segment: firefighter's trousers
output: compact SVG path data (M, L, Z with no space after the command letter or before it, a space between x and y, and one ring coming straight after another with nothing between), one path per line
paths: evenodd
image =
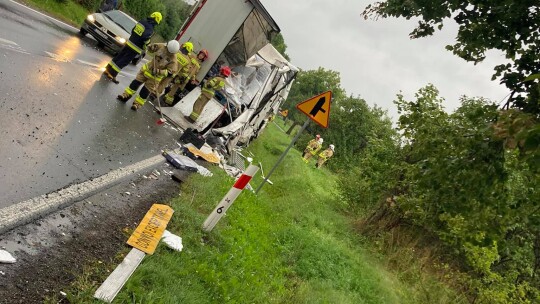
M128 46L124 46L121 50L112 60L106 67L107 72L114 77L116 77L120 71L132 61L138 54L137 52Z
M313 152L307 149L304 152L303 158L306 160L309 160L314 154L311 153Z
M204 108L207 103L212 99L213 95L213 94L206 92L202 91L201 94L195 102L193 106L193 109L190 115L189 115L191 119L196 120L198 119Z
M147 70L145 70L144 65L138 73L136 77L131 83L125 90L124 93L131 96L135 94L140 86L144 84L143 88L141 90L135 100L136 103L142 104L143 106L151 91L152 92L157 95L155 91L161 79L153 75Z
M174 100L175 94L179 91L183 91L188 81L185 77L175 76L177 77L167 77L162 80L159 84L157 91L157 92L161 94L165 89L168 85L172 83L170 90L165 96L165 102L170 105L172 105Z

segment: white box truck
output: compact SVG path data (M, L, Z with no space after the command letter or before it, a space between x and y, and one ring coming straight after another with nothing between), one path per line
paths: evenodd
M220 102L214 98L206 106L195 124L190 123L183 117L190 114L193 104L200 94L200 86L194 89L185 96L173 107L161 109L163 113L170 122L184 130L190 128L206 134L210 133L224 137L229 148L239 143L246 144L260 133L269 117L277 112L278 108L285 99L298 69L292 65L275 50L269 42L281 30L263 6L258 0L201 0L195 4L193 10L176 37L180 44L190 40L195 46L195 52L203 48L208 49L210 57L203 63L196 79L202 81L214 63L221 61L232 68L233 74L227 79L225 91L226 103Z

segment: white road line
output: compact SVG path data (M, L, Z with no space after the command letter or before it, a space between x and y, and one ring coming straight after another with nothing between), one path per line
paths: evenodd
M0 38L0 43L8 44L13 45L19 46L18 45L17 43L6 39Z
M72 26L54 18L42 13L31 8L15 1L11 0L8 0L11 2L18 5L23 7L36 13L54 21L62 24L71 28L75 30L80 30Z
M20 225L26 224L38 218L65 207L72 203L86 198L113 185L134 174L150 168L157 165L165 160L161 154L155 156L131 165L117 169L99 177L78 184L74 184L68 187L52 193L43 195L0 209L0 235Z

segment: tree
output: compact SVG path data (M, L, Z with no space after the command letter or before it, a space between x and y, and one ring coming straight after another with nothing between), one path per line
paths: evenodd
M126 0L124 2L126 11L131 15L138 20L148 17L152 12L157 11L161 12L163 16L163 21L155 29L157 34L166 40L173 39L179 30L182 24L187 17L191 6L184 1L168 0Z
M377 2L366 7L362 15L366 19L372 17L403 17L407 19L420 17L418 25L410 34L411 39L433 35L436 29L441 30L446 19L453 19L459 26L455 44L445 47L456 55L468 61L478 63L485 59L487 50L500 50L512 63L497 65L492 79L500 78L501 82L512 91L509 101L514 106L529 113L540 114L539 94L540 90L540 85L534 81L524 81L529 76L540 72L540 10L538 0L445 0L441 1L429 0L387 0L381 2Z
M436 234L447 247L457 254L470 276L468 284L470 297L480 303L536 303L540 296L540 219L538 203L540 192L535 186L540 182L540 176L530 169L527 163L519 160L516 147L505 149L501 139L493 133L493 122L500 120L501 113L495 104L480 98L461 98L462 106L450 115L442 107L442 101L436 88L430 85L416 93L416 100L408 101L399 94L396 103L400 114L399 127L404 138L402 171L395 203L404 218L428 232Z

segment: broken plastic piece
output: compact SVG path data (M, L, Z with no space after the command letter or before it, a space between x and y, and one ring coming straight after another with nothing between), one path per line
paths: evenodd
M0 250L0 263L7 263L11 264L16 262L16 259L8 252L4 250Z
M167 230L166 229L163 233L162 238L163 242L170 248L177 251L182 251L183 248L182 239L180 236L175 235L171 233Z

